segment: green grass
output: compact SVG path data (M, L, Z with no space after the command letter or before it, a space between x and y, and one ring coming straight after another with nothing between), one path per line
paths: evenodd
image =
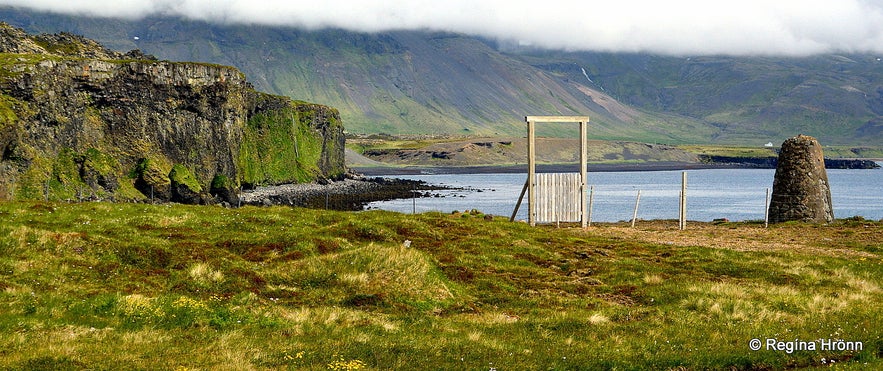
M773 143L778 147L759 147L733 146L711 145L681 145L677 147L691 153L714 156L739 157L753 157L758 158L775 157L779 156L776 151L781 143Z
M204 206L80 203L0 202L0 369L688 369L772 369L822 367L833 361L845 368L880 368L883 351L883 244L879 237L883 223L853 219L822 226L787 223L766 229L754 223L690 224L687 231L677 231L675 221L640 222L635 229L619 224L600 224L587 229L526 226L499 218L485 220L480 213L407 215L378 211L350 213L276 207L228 209ZM862 351L750 351L747 343L754 338L785 341L831 339L863 342Z
M757 158L774 157L778 157L777 150L781 143L774 143L775 147L759 147L737 146L700 144L682 145L677 145L678 148L691 153L715 156L738 157L753 157ZM823 150L826 158L883 158L883 148L872 146L825 146Z

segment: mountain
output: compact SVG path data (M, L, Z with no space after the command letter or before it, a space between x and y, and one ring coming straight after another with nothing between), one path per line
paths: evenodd
M87 35L117 50L139 49L167 60L194 60L235 66L247 74L258 89L336 107L350 133L410 133L499 136L524 134L524 115L590 115L591 138L668 143L711 143L759 145L769 142L776 143L800 133L816 136L824 144L877 145L883 140L883 65L874 55L831 55L800 58L700 56L688 57L540 50L510 45L461 34L423 31L400 31L370 34L331 29L308 31L292 28L249 25L219 25L182 19L156 17L133 20L101 19L32 12L0 7L0 18L33 32L73 32ZM549 126L546 135L575 134L566 126Z
M344 176L344 136L338 112L331 108L256 91L241 72L232 67L212 64L159 61L136 50L125 54L110 50L91 40L67 33L31 36L0 21L0 199L42 199L59 200L81 198L129 200L161 199L187 203L233 202L240 188L260 184L301 182Z
M883 138L883 63L879 57L868 55L827 55L802 58L736 57L709 56L676 58L645 55L530 51L520 54L542 70L572 79L590 78L597 88L619 99L622 103L652 111L670 112L696 119L713 126L715 130L710 139L715 142L732 143L754 143L765 138L778 139L783 134L812 133L826 144L879 144Z

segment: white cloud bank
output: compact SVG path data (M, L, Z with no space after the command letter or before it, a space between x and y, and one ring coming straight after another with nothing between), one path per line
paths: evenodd
M798 56L822 53L883 53L883 0L603 0L535 0L531 1L407 0L159 0L152 1L61 0L0 0L0 5L10 5L29 9L70 14L133 19L154 15L180 16L209 22L259 24L316 29L330 27L369 32L409 29L421 29L459 32L559 49L654 53L684 55L717 54L742 55L781 55Z

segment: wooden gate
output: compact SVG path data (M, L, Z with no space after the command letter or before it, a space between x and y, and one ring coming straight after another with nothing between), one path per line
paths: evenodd
M531 226L541 223L580 221L583 227L587 227L587 202L586 198L587 170L587 127L589 120L589 116L526 116L528 148L528 176L510 220L514 220L526 192L528 196L528 218ZM535 124L538 122L578 122L580 127L580 172L569 174L536 174L536 163Z
M586 196L582 190L582 181L579 173L538 173L536 177L536 223L580 222L582 218L581 202L580 198Z

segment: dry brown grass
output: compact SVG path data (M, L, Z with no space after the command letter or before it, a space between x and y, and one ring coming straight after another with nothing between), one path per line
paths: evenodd
M619 239L687 247L692 246L699 246L738 251L792 251L797 250L836 257L876 258L876 254L855 249L857 244L873 248L883 247L883 227L875 223L868 223L859 227L854 226L846 227L840 224L824 225L798 224L789 224L785 227L775 225L765 229L762 224L737 224L689 223L686 230L678 230L676 221L641 221L633 228L623 224L595 224L587 229L585 233ZM844 234L849 234L848 240L843 238Z

